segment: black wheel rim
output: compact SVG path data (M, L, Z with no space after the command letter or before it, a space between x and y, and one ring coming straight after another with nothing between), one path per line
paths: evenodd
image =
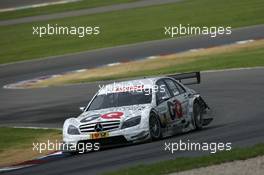
M195 120L197 126L200 127L202 126L202 116L199 108L197 109L196 107L196 114L195 118L196 122Z
M201 116L199 112L196 117L197 118L197 122L200 127L201 124Z
M156 117L152 116L150 119L150 131L152 136L156 138L158 138L160 134L160 128L159 123Z

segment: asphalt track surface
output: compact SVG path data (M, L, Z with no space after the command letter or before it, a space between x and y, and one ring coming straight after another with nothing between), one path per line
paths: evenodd
M264 141L264 133L262 132L264 128L264 112L263 108L264 100L264 69L258 69L218 72L202 73L202 84L191 86L203 95L205 99L214 111L214 120L210 126L199 132L194 132L169 138L155 142L118 148L60 159L36 166L10 172L7 174L43 174L47 175L58 174L95 174L141 163L150 163L162 160L172 159L178 156L194 156L203 154L203 152L178 152L174 155L164 151L164 142L177 142L181 139L185 140L189 139L192 142L232 142L232 147L241 146L247 146ZM54 59L47 59L36 61L5 65L0 67L0 85L2 86L6 84L38 76L67 71L73 69L77 69L85 67L93 67L117 61L127 61L129 58L134 59L159 54L173 53L177 51L182 51L194 48L207 47L230 43L248 39L259 39L264 37L263 26L258 26L245 28L234 31L230 37L211 38L202 36L192 37L185 37L180 39L149 42L138 44L86 52L78 54L65 56ZM19 90L3 89L0 90L0 121L1 125L18 126L28 126L61 127L64 120L71 116L75 116L79 113L77 108L86 104L91 97L98 89L98 84L94 83L59 87L52 87L48 88Z
M183 0L142 0L134 2L118 4L100 7L84 9L71 11L58 13L37 16L27 17L15 19L7 20L0 21L0 26L2 26L18 24L26 23L44 21L54 19L59 19L67 17L71 17L78 16L95 14L109 12L123 10L138 8L150 6L157 5L172 3L178 2Z

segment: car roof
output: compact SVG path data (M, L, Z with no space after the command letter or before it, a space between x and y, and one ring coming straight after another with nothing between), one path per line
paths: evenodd
M151 77L149 78L145 78L130 80L118 82L116 82L109 84L106 85L99 90L99 95L102 94L112 93L116 93L122 91L126 91L140 88L145 89L152 89L154 86L157 80L161 79L166 77Z

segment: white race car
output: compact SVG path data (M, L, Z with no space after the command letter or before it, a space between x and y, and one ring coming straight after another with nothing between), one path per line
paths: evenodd
M209 124L212 120L209 107L198 93L184 85L189 84L200 83L200 73L196 72L160 77L139 79L109 84L100 89L95 95L86 107L83 108L83 113L76 118L69 118L64 122L63 131L63 140L66 145L77 145L80 143L97 142L103 145L114 145L129 142L139 142L149 140L154 140L173 135L180 132L187 132L196 129L200 129L204 126ZM190 81L183 85L182 81ZM196 82L190 82L193 78Z

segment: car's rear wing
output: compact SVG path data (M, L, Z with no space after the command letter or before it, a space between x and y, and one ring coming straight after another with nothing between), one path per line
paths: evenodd
M183 84L186 85L196 84L200 84L201 80L200 72L193 72L189 73L183 73L179 74L169 75L167 76L173 78L177 80Z

